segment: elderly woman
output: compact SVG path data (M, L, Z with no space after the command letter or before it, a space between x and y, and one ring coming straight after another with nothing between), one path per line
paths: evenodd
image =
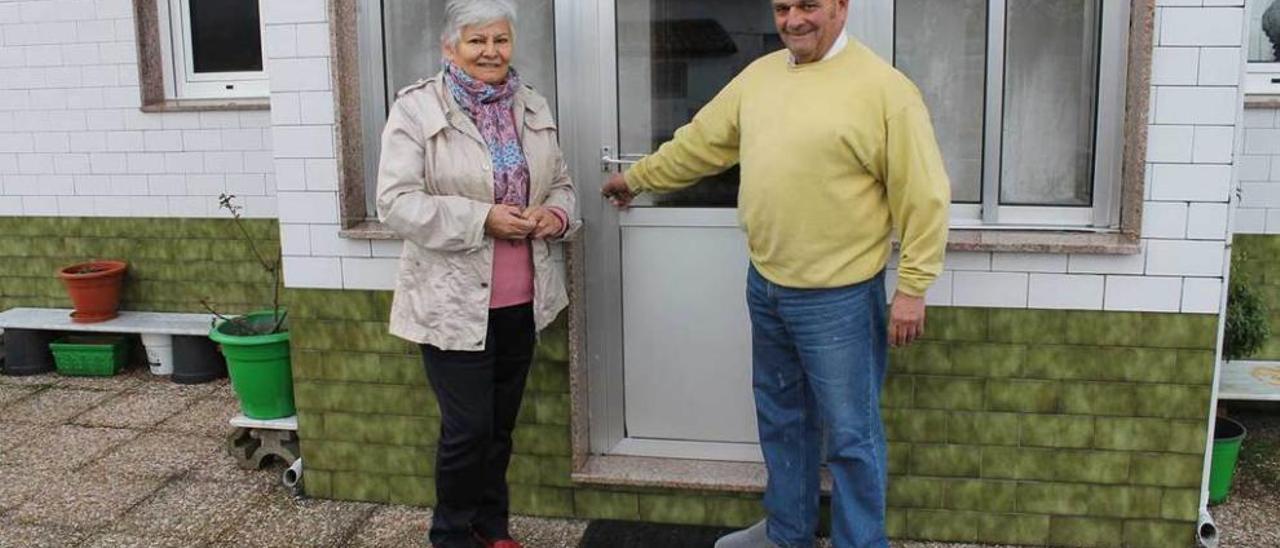
M450 0L446 6L446 26L441 38L445 64L439 74L399 91L383 135L377 192L378 217L404 239L390 321L390 333L420 345L426 372L439 404L441 423L435 466L437 502L429 538L438 547L482 546L518 548L508 531L508 491L505 479L512 448L512 435L534 349L536 332L547 326L567 304L563 269L550 250L577 228L574 189L557 143L557 132L546 100L522 81L510 64L514 49L516 12L510 0Z

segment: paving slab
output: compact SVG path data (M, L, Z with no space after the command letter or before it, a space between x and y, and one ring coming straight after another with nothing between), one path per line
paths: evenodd
M233 429L229 424L229 419L239 413L239 405L237 400L214 396L210 396L196 401L160 423L156 426L156 430L169 431L225 439Z
M31 496L21 505L7 514L7 518L19 523L66 526L83 529L104 527L114 522L129 509L154 493L163 483L159 480L139 480L125 481L101 479L79 474L53 475L50 480L44 483L39 493Z
M428 545L427 538L433 513L430 508L420 508L401 506L382 506L372 513L358 528L350 540L350 545L359 548L368 548L394 546L414 547L424 547Z
M154 426L184 410L197 400L198 396L192 395L175 395L159 394L147 391L131 391L123 392L74 418L72 423L90 426L101 426L142 429Z
M70 425L52 427L34 431L30 434L27 443L6 451L0 455L0 466L16 466L33 471L72 471L95 459L101 453L138 435L138 432L126 429L94 428Z
M514 516L510 518L509 527L512 536L526 546L531 547L562 548L577 548L589 523L585 520L557 519L548 519Z
M2 467L0 471L0 483L3 487L0 491L0 513L19 507L30 497L40 492L44 484L54 479L55 472L36 472L14 467ZM0 546L5 546L1 542Z
M0 455L11 449L19 447L27 443L34 438L34 433L39 431L52 429L52 426L25 423L7 422L0 421ZM0 456L0 465L3 465L7 460ZM4 413L0 411L0 417Z
M5 521L0 523L0 546L9 547L38 548L62 548L75 545L83 541L90 533L64 527L22 524Z
M153 496L132 509L111 527L111 531L124 533L146 531L151 535L163 538L186 538L204 542L212 542L220 539L222 533L251 516L249 512L261 506L268 489L240 484L197 481L184 478L169 482Z
M95 406L113 394L109 392L55 387L44 389L38 393L7 406L4 413L5 419L11 421L44 424L61 424Z
M146 376L150 376L148 370L137 367L127 367L115 375L107 377L85 376L65 376L59 375L55 376L55 386L67 388L73 388L111 392L121 392L137 386L146 380Z
M35 386L9 385L0 385L0 410L14 402L27 397L35 393L42 388Z
M145 380L134 387L134 391L164 395L205 397L212 394L218 390L221 384L227 382L226 378L199 384L179 384L173 382L166 377L153 377Z
M246 470L239 467L235 459L223 449L198 460L188 473L187 478L194 481L206 481L239 485L249 488L270 489L281 484L281 476L286 468L284 464L276 460L258 470Z
M57 384L58 380L58 375L52 372L36 375L20 376L0 375L0 385L32 386L51 385Z
M77 548L186 548L199 545L199 542L191 539L168 539L159 537L137 536L133 534L117 533L107 532L109 533L100 533L90 538Z
M275 495L268 497L265 504L255 509L253 519L243 521L228 532L219 541L246 547L281 548L330 547L345 546L358 525L378 507L374 504L313 499L296 500L290 497Z
M222 450L221 445L209 438L158 432L144 432L135 438L114 447L83 469L84 473L101 477L115 476L124 478L163 479L174 477L185 473L205 458Z

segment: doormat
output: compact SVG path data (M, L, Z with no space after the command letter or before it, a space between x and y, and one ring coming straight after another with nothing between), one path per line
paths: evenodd
M608 520L593 520L589 524L577 548L712 548L718 538L736 529L730 528L683 525L674 525Z

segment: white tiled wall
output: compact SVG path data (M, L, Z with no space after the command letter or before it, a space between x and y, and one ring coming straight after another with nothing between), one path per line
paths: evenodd
M272 92L272 113L213 116L145 115L137 111L136 69L132 57L132 23L126 0L97 0L87 21L48 22L46 32L33 33L18 24L48 12L31 6L58 1L0 2L0 37L5 44L0 63L0 165L6 187L0 198L0 214L79 214L87 206L65 197L95 196L87 205L134 207L132 200L108 201L120 192L143 192L172 211L199 211L199 196L216 188L258 189L258 178L239 175L262 174L263 194L277 193L289 287L390 289L400 243L339 239L338 188L328 17L325 0L264 0L263 8ZM935 305L1126 310L1211 313L1218 310L1241 95L1243 0L1159 0L1155 41L1143 252L1130 256L952 253L928 300ZM1250 112L1239 173L1245 183L1280 180L1280 161L1275 162L1275 178L1267 151L1280 147L1280 124L1275 116ZM1280 195L1258 185L1246 184L1242 224L1252 204L1273 203L1280 212ZM228 147L255 143L247 136L229 132L271 125L256 151L232 150ZM40 130L3 131L38 107L42 112ZM16 50L8 44L50 35L65 37L56 52L25 42ZM38 188L58 190L27 196L8 191L13 176L18 186L35 176ZM58 61L87 59L69 51L95 50L99 56L73 70ZM53 81L68 93L62 100L46 98L42 93ZM1261 216L1264 229L1269 215L1280 231L1280 216L1269 210ZM210 166L236 170L235 174L209 171ZM260 157L269 149L275 166ZM116 67L112 77L102 67Z
M1243 143L1240 148L1241 154L1237 169L1239 178L1240 199L1234 222L1234 232L1241 234L1280 234L1280 110L1270 109L1247 109L1244 114Z
M264 111L141 113L132 0L0 0L0 215L183 217L223 216L216 197L226 191L240 196L247 217L277 216L270 114Z

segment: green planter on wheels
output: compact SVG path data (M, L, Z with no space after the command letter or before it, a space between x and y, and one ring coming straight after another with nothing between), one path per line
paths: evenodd
M210 338L219 344L226 359L233 388L240 402L242 411L247 418L265 420L287 417L295 414L290 360L289 333L283 326L278 332L271 332L275 321L273 314L270 310L251 313L229 321L219 322L211 331Z

